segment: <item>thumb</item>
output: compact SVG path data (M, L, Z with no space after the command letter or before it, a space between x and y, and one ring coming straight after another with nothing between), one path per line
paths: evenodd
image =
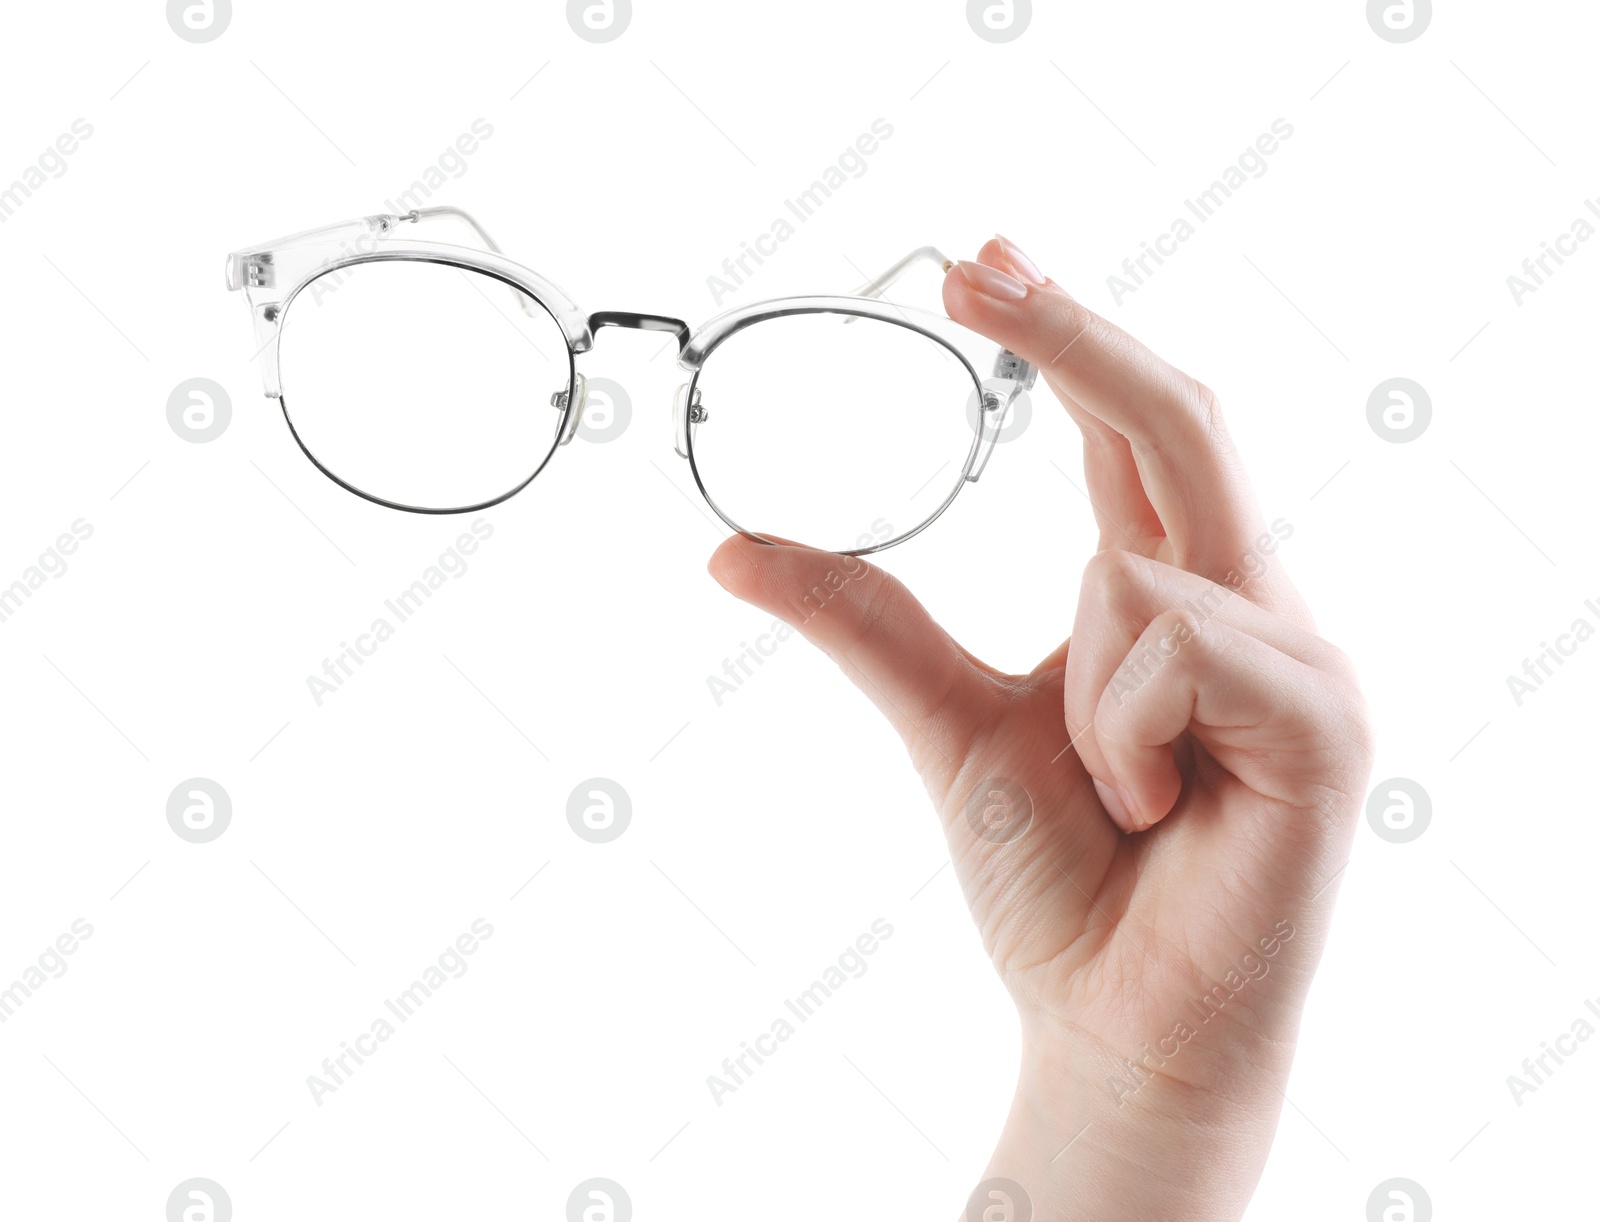
M850 679L876 704L903 738L919 771L930 784L938 777L941 791L952 783L977 729L988 721L1001 686L997 676L958 645L899 581L858 557L847 557L795 544L766 544L737 534L724 542L711 557L707 570L729 593L784 620L835 660Z

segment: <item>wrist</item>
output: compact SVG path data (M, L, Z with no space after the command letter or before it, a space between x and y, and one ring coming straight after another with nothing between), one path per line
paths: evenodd
M1122 1055L1081 1033L1071 1036L1057 1032L1043 1040L1026 1036L1016 1093L1001 1136L982 1181L1009 1180L994 1191L1027 1197L1033 1222L1160 1222L1234 1222L1241 1217L1265 1161L1278 1110L1252 1091L1245 1097L1221 1097L1156 1073L1130 1071ZM988 1215L980 1207L971 1217L1025 1217L1026 1211ZM979 1198L996 1205L1003 1199L980 1190Z

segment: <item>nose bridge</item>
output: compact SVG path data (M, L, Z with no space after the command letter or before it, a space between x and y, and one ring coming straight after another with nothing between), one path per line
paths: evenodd
M605 327L616 327L639 330L671 333L677 336L680 354L687 344L690 336L690 328L684 321L667 316L617 311L605 311L589 315L589 325L592 332Z

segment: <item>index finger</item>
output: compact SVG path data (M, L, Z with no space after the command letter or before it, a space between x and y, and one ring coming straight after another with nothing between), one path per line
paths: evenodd
M1133 470L1171 546L1174 564L1221 584L1254 554L1254 544L1262 533L1261 515L1228 434L1215 396L1199 382L1166 362L1131 336L1082 305L1059 286L1012 261L1008 249L992 242L983 252L987 264L1004 264L1019 275L1008 277L1022 292L1003 284L997 292L992 278L958 263L947 275L943 291L947 310L954 320L1000 343L1035 366L1056 394L1091 420L1079 420L1091 440L1102 441L1097 424L1126 440ZM1275 565L1250 593L1259 601L1275 601L1265 587L1286 585ZM1102 513L1137 513L1137 506L1126 497L1098 507ZM1132 532L1148 533L1147 525L1133 520L1123 525Z

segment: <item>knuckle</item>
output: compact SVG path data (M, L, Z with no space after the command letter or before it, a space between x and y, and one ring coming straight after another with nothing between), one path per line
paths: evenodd
M1323 653L1322 668L1347 685L1353 688L1357 685L1357 672L1354 662L1346 652L1333 644L1322 641Z
M1371 762L1375 756L1377 747L1377 735L1365 697L1358 690L1352 692L1351 707L1347 723L1350 728L1351 736L1357 748L1363 771L1370 769Z
M1305 718L1309 729L1321 745L1319 774L1321 795L1320 803L1329 824L1340 825L1356 817L1367 786L1376 749L1375 734L1365 701L1358 690L1337 685L1336 690L1326 693L1316 709L1306 711Z
M1098 315L1074 297L1061 293L1054 319L1059 340L1063 344L1068 344L1091 329L1102 327L1102 321Z
M1190 375L1179 370L1177 396L1182 413L1200 438L1213 450L1230 450L1231 445L1226 426L1221 400L1214 390Z
M1079 744L1078 750L1081 757L1086 747L1092 747L1094 735L1091 727L1096 715L1100 691L1091 689L1086 676L1078 677L1069 676L1065 688L1062 708L1065 727L1070 738ZM1078 738L1079 734L1083 735L1082 742Z
M1377 751L1376 733L1369 705L1359 683L1354 664L1347 655L1335 647L1329 646L1333 660L1328 669L1333 689L1333 713L1331 731L1350 746L1355 761L1363 768L1369 766Z
M1098 608L1112 612L1126 612L1139 606L1147 596L1149 585L1148 562L1133 552L1120 549L1108 549L1096 553L1086 564L1082 585L1085 601Z
M1176 679L1191 681L1196 661L1193 644L1199 631L1195 618L1182 611L1165 609L1151 620L1095 696L1092 718L1103 741L1114 741L1127 717L1129 708L1151 690L1151 684L1167 684Z
M1201 622L1188 611L1179 609L1168 609L1159 613L1151 622L1147 635L1158 648L1169 643L1173 656L1180 656L1177 649L1197 639L1201 631Z
M1187 612L1168 608L1152 618L1136 649L1136 654L1142 663L1151 669L1152 675L1164 674L1169 680L1192 676L1196 669L1197 640L1201 629L1199 621Z
M1046 317L1046 328L1055 349L1043 369L1047 374L1052 368L1070 368L1079 358L1095 352L1107 352L1119 360L1130 337L1072 296L1062 292L1053 295Z
M1200 422L1206 427L1208 432L1221 432L1223 425L1223 414L1220 399L1209 386L1189 376L1190 390L1190 401Z

